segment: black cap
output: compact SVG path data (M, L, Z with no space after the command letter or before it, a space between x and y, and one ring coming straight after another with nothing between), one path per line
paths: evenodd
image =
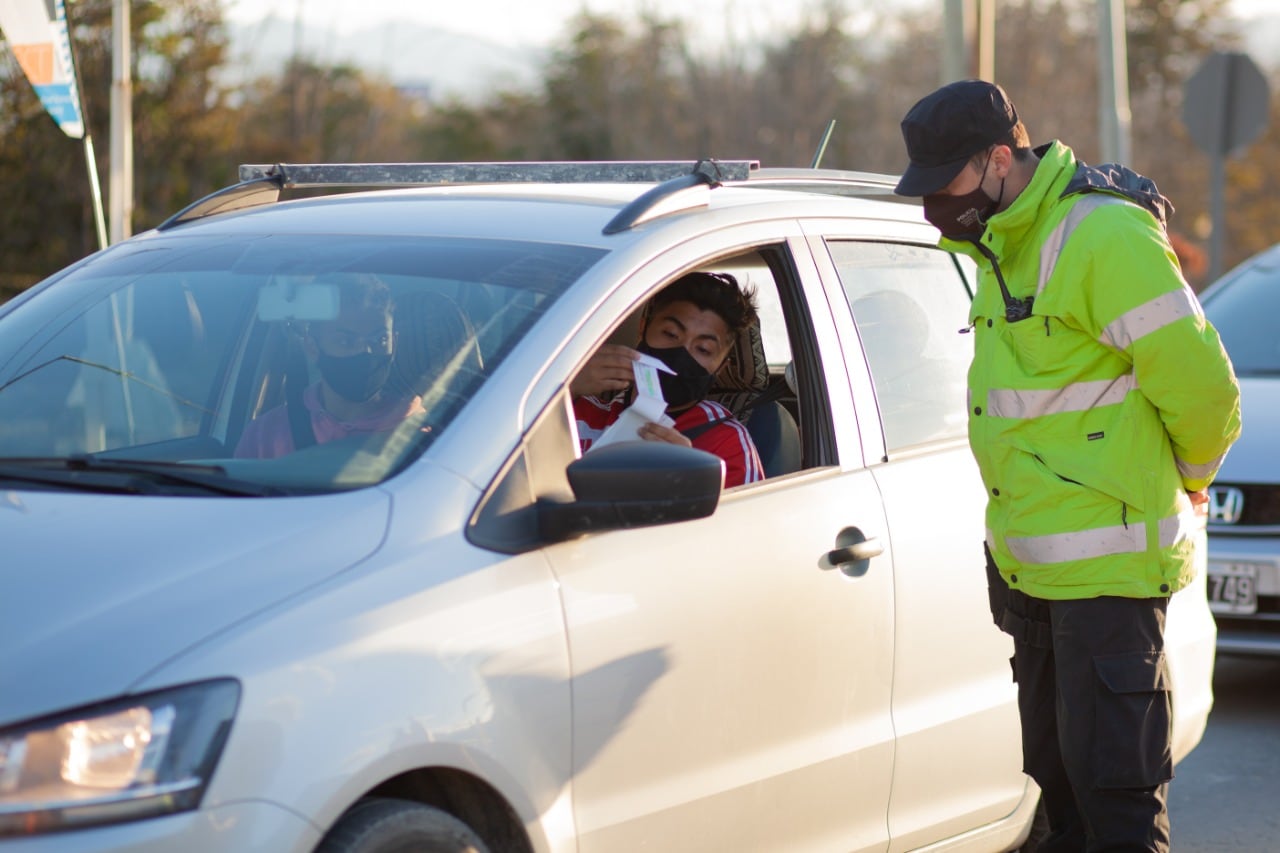
M970 158L1006 136L1019 122L1016 110L1000 86L981 80L963 80L946 85L917 102L900 123L910 162L895 189L895 193L906 196L925 196L942 190L958 175Z

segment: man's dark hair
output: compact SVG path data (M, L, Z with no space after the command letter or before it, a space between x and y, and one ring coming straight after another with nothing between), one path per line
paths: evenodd
M757 320L756 289L751 286L742 287L735 277L726 273L693 272L683 276L667 286L651 298L648 309L649 314L676 301L686 301L694 304L697 308L714 312L724 320L732 336L736 335Z
M317 278L316 283L336 287L338 295L338 314L326 320L312 321L303 325L301 330L307 333L314 334L319 326L336 321L339 316L364 309L369 309L392 317L394 323L395 303L390 288L384 281L375 275L364 273L328 273Z
M372 274L363 273L359 274L337 274L331 277L338 287L341 311L366 308L389 314L394 312L394 304L390 289L386 283Z

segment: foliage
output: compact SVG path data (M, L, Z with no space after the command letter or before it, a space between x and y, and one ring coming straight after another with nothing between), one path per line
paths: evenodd
M216 85L216 72L226 63L226 43L218 0L133 0L131 6L136 222L154 224L198 196L227 181L226 153L233 113L226 104L226 93ZM0 291L23 287L98 248L86 158L81 142L66 137L46 114L9 52L5 50L0 83L0 182L6 202L0 206ZM111 65L111 0L80 0L67 11L88 131L94 141L104 200L108 193Z
M356 69L296 57L280 73L232 87L219 0L133 0L133 49L136 230L150 227L204 194L234 181L238 162L326 161L754 158L769 166L809 165L829 120L837 123L822 166L894 174L905 162L897 123L913 102L940 82L941 16L912 14L887 3L818 0L764 43L739 43L728 35L714 48L697 48L685 23L646 13L634 19L584 12L569 22L535 89L496 91L481 103L433 102ZM1186 135L1180 116L1184 80L1211 51L1239 47L1225 26L1227 0L1127 0L1132 166L1154 178L1180 209L1174 221L1193 284L1202 285L1193 256L1204 251L1209 200L1209 162ZM49 120L7 52L0 56L0 187L0 287L23 287L97 248L82 150ZM1010 92L1036 142L1061 137L1089 162L1098 160L1096 0L1000 0L997 23L996 76ZM1280 148L1280 133L1271 129L1252 149L1250 159L1230 163L1229 264L1275 241L1275 178L1255 165ZM73 42L102 176L107 174L111 0L78 0L71 8Z
M301 58L290 61L280 76L252 81L243 93L244 104L237 116L231 156L238 162L340 162L401 161L413 158L409 102L391 84L368 77L352 66L322 66Z

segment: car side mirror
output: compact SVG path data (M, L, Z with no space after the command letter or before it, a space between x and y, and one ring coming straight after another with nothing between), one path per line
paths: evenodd
M559 542L591 532L642 527L708 517L716 509L723 482L723 461L715 455L691 448L653 441L628 441L593 450L568 466L566 474L576 499L568 502L544 498L537 501L538 530L544 542Z

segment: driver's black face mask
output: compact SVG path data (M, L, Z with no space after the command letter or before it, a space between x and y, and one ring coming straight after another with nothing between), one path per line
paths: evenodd
M375 353L365 352L347 356L333 356L322 351L319 355L318 368L323 378L332 390L351 403L364 403L380 392L389 379L392 359L390 353Z
M948 238L977 240L985 230L987 220L996 213L1003 195L1004 179L1001 180L1000 197L994 199L985 192L983 185L991 157L988 155L979 184L975 189L962 195L934 194L923 196L924 217Z

